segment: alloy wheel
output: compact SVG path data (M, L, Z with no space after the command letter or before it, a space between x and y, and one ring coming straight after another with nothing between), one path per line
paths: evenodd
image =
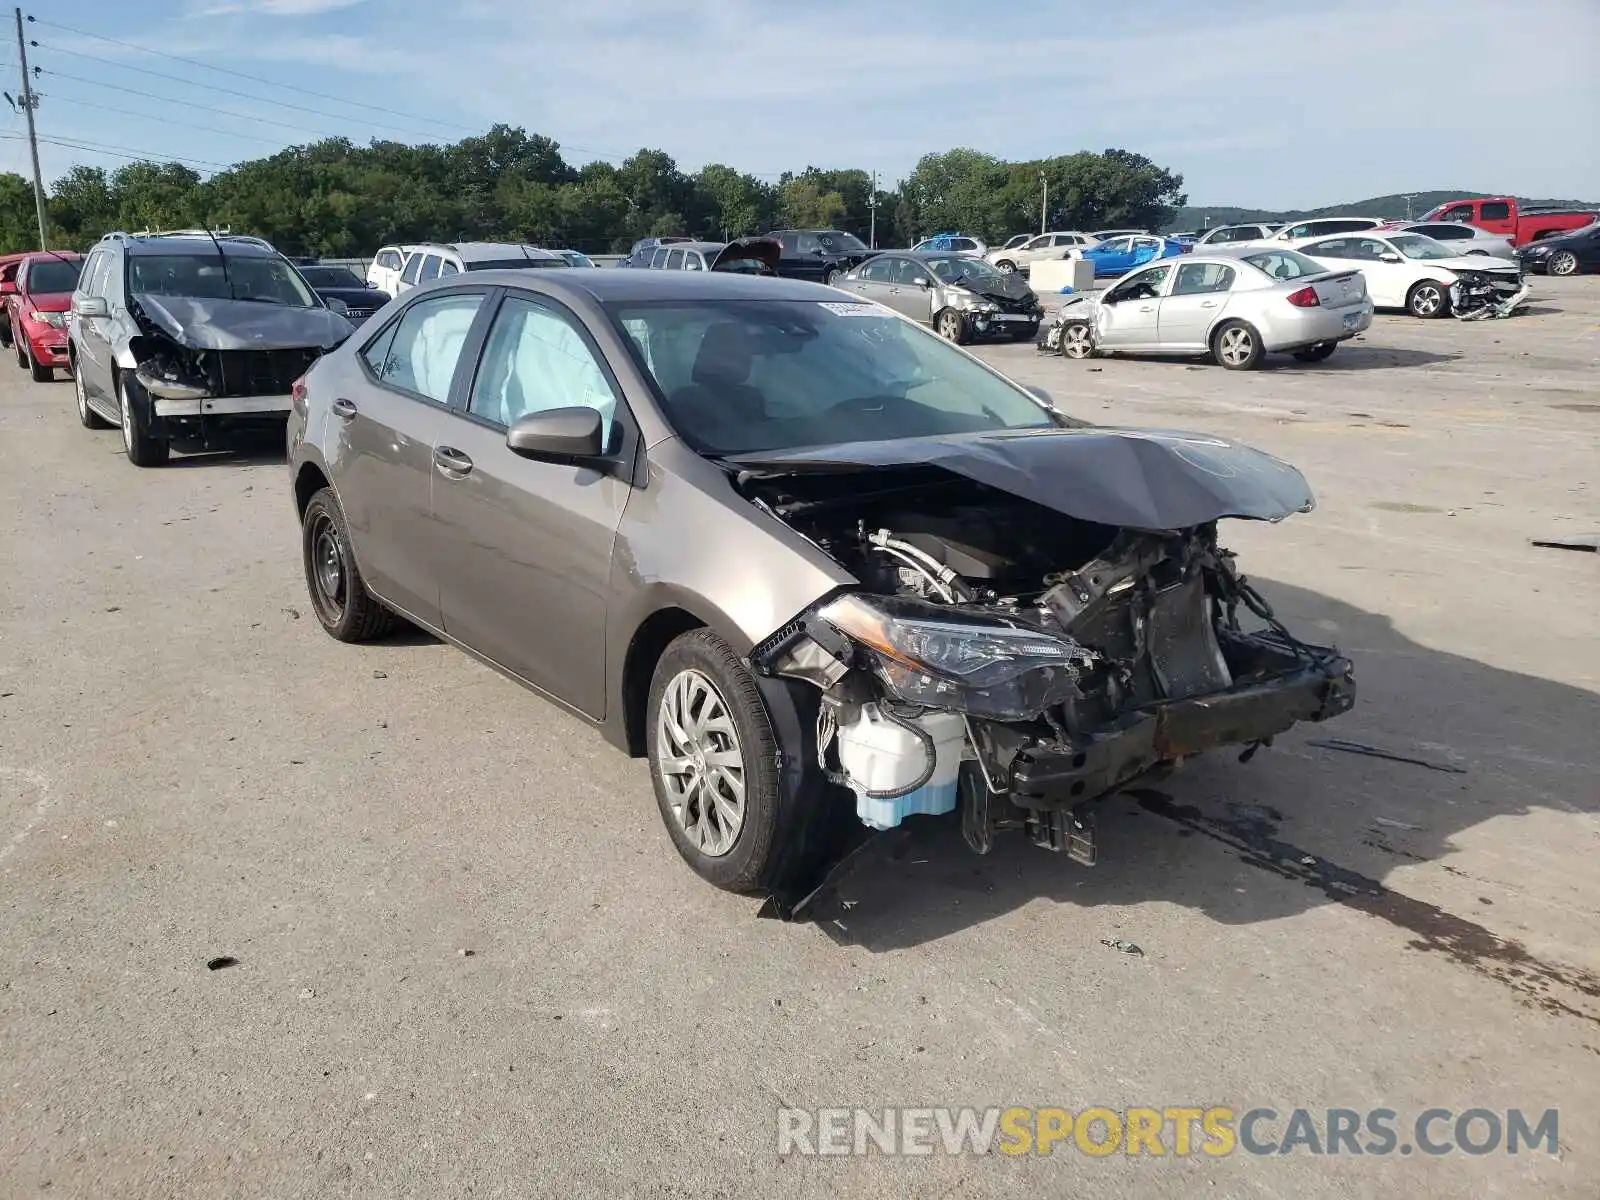
M1560 251L1550 257L1548 269L1552 275L1565 276L1575 274L1578 267L1576 255L1570 251Z
M1061 339L1061 352L1064 356L1074 359L1083 359L1089 357L1093 350L1091 331L1087 325L1080 323L1074 323L1068 325L1063 331Z
M668 796L669 808L692 846L708 857L722 857L732 849L744 824L746 775L739 738L726 700L709 677L696 669L685 669L673 677L663 693L657 716L657 757L659 778Z
M1223 331L1220 340L1220 355L1229 365L1238 365L1248 361L1252 355L1254 350L1252 335L1248 329L1237 326Z
M1444 302L1443 294L1436 285L1424 284L1417 288L1413 296L1412 309L1418 316L1430 317L1439 311Z
M947 311L940 316L937 331L940 336L951 342L958 342L960 335L960 328L961 320L958 314L952 311Z
M134 451L134 441L131 412L131 407L128 396L126 380L120 382L118 390L119 398L120 422L124 447L131 458Z
M74 369L73 375L77 406L81 422L87 426L89 419L89 410L85 386L81 375L81 371ZM77 364L73 364L76 369Z
M1014 273L1017 269L1016 265L1008 260L1003 260L996 264L999 271L1007 274Z

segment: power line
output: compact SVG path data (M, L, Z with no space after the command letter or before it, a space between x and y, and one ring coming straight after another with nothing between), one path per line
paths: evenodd
M340 122L361 121L376 128L385 128L414 137L415 131L350 114L339 114L197 81L89 54L35 41L31 45L55 54L63 54L84 59L153 77L227 95L294 110ZM302 132L316 133L320 136L333 136L326 133L280 122L265 121ZM78 78L57 72L51 72L65 78Z
M61 79L115 91L158 102L174 104L187 108L194 107L190 102L166 96L153 95L143 91L107 83L49 69L42 69L43 74ZM314 130L251 114L213 107L208 107L207 111L257 123L274 125L323 138L338 136L324 131ZM281 139L258 139L274 144L281 144Z
M114 113L129 118L146 120L187 129L281 146L281 140L276 138L266 138L178 120L156 115L56 95L46 97L56 103L62 103Z
M27 20L32 23L183 63L220 74L262 83L274 88L284 87L284 80L260 77L161 51L142 45L75 28L70 26L29 16ZM318 92L296 85L296 90L302 94L376 112L389 114L459 132L467 127L396 110L390 107L349 100L328 94Z
M165 162L174 161L199 166L226 168L233 164L187 157L152 151L138 151L131 147L119 149L101 143L89 142L73 139L40 136L37 140L41 143L93 153L101 153L136 162ZM0 140L15 140L26 141L26 135L21 133L0 133Z

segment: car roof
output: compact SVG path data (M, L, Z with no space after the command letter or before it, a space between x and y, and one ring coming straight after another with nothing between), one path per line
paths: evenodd
M68 250L64 251L38 251L26 252L19 256L18 261L52 260L78 261L83 259L84 255L78 252Z
M705 252L722 249L727 243L703 241L688 241L668 243L655 248L671 251L676 250L691 250Z
M232 240L226 236L219 237L214 241L209 238L184 235L168 237L134 237L118 241L130 255L139 256L153 255L215 257L220 248L225 257L282 259L278 251L247 241Z
M469 281L450 277L455 286L494 284L526 288L531 284L554 294L585 293L602 303L673 300L839 300L838 290L818 284L775 277L729 272L650 271L646 270L550 271L527 272L511 269L480 272Z

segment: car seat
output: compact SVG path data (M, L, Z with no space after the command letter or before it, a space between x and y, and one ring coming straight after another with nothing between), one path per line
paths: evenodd
M740 323L723 321L707 326L698 350L689 383L675 390L668 400L678 427L687 430L691 438L715 447L734 448L746 443L750 434L768 418L764 395L748 382L756 348L751 333Z

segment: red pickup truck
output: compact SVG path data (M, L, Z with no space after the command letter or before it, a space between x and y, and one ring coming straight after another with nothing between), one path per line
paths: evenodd
M1520 209L1514 197L1499 196L1457 201L1437 206L1422 217L1422 221L1455 221L1473 225L1488 232L1506 237L1515 247L1575 230L1594 222L1600 214L1590 211L1571 209Z

